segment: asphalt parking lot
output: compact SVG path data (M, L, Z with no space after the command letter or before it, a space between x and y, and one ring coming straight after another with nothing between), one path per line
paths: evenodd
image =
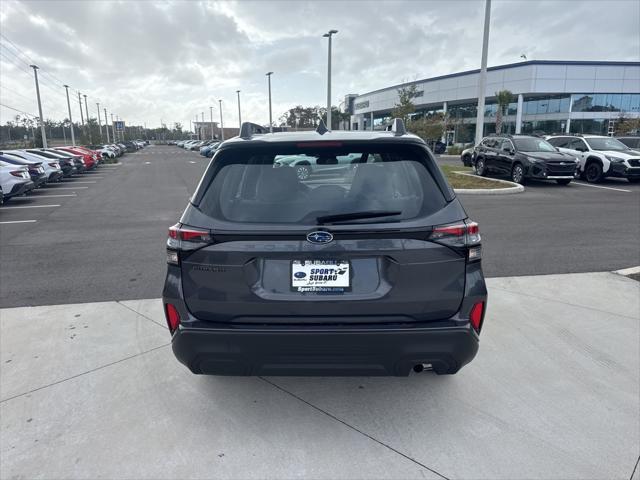
M296 478L637 479L640 448L640 282L609 272L640 264L640 186L612 180L599 186L530 184L523 194L500 196L461 196L465 207L482 228L489 301L478 357L453 377L422 373L403 378L206 377L193 375L173 357L160 299L164 273L166 228L176 222L209 160L175 147L151 146L122 158L119 163L14 200L0 211L0 478Z
M196 153L169 146L151 146L123 157L118 166L100 166L98 171L38 191L31 196L13 200L0 209L0 307L61 304L159 297L165 273L165 245L167 228L178 220L208 161ZM595 187L577 182L566 187L541 182L531 183L523 194L504 196L460 196L471 218L479 222L483 236L483 269L488 277L607 271L640 265L640 186L621 180L611 180ZM459 165L459 159L444 157L438 161Z

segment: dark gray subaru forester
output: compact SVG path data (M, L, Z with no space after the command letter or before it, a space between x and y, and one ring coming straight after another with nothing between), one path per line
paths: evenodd
M488 297L480 262L481 250L478 225L469 219L422 139L407 133L400 119L387 131L327 131L323 125L315 132L266 133L263 128L249 123L243 124L240 136L221 143L179 222L169 230L167 249L168 271L162 298L175 356L194 373L224 375L407 375L412 371L432 370L439 374L453 374L475 357ZM312 167L302 181L295 167L306 163Z

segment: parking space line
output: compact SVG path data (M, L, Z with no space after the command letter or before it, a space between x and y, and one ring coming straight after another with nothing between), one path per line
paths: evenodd
M71 180L73 181L64 181L61 183L65 183L82 184L94 184L98 182L94 181L75 181Z
M16 206L2 207L2 210L17 209L39 208L49 208L60 207L60 205L59 204L56 204L52 205L41 205L21 206Z
M40 198L48 198L69 197L77 197L77 195L75 194L62 194L58 195L34 195L22 197L15 197L11 200L28 200Z
M88 189L89 187L80 186L78 187L55 187L55 190L69 190L84 189Z
M0 221L0 224L10 224L29 223L34 223L38 221L36 220L20 220L16 221ZM2 210L1 208L0 211Z
M623 189L610 187L594 185L585 183L580 183L575 181L571 183L574 185L589 187L617 191L629 193L632 193L632 191Z

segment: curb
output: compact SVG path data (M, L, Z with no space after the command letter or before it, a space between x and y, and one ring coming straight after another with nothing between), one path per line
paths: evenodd
M613 271L613 273L614 273L625 276L636 274L640 273L640 266L635 266L637 267L632 267L624 269Z
M491 189L454 189L455 194L489 195L505 195L521 193L525 191L524 186L516 183L499 179L480 177L487 180L510 185L512 187ZM454 171L455 174L477 177L477 175L459 171Z

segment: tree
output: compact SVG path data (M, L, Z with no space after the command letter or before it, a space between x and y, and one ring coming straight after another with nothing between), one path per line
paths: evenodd
M448 116L441 112L437 112L420 119L412 121L408 127L409 131L417 135L427 142L440 140L445 132L448 120Z
M513 99L513 95L511 91L507 90L502 90L495 93L496 101L498 106L496 114L496 124L495 128L497 133L502 133L503 116L506 109Z
M401 118L406 124L409 119L409 115L415 112L415 106L412 100L417 96L417 88L415 84L404 86L398 89L399 102L395 106L391 113L391 118Z
M625 116L625 112L621 112L620 116L616 119L615 128L615 135L636 134L640 133L640 117L631 117Z

